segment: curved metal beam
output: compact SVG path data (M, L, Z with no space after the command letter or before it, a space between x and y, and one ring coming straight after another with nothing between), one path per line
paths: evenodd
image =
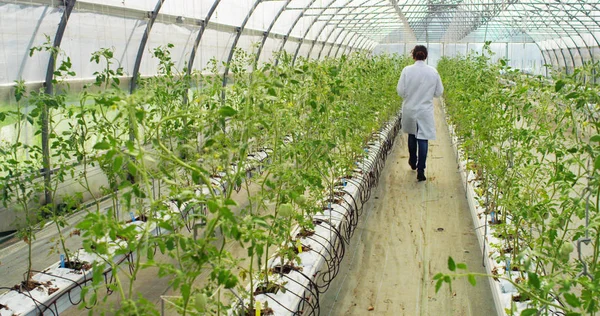
M137 81L139 77L139 71L144 52L152 27L161 8L165 0L158 0L156 5L153 11L149 12L149 20L145 31L142 37L136 58L132 75L132 78L130 84L130 93L134 92L137 86Z
M318 19L320 15L322 15L325 11L331 7L331 6L335 1L336 0L332 0L322 9L321 9L320 13L316 15L316 16L310 24L301 38L306 39L306 37L310 32L315 23ZM293 63L294 65L303 42L302 40L298 45L295 51L294 58L293 56L292 65ZM319 36L317 36L311 46L311 51L316 41L318 41ZM307 56L308 58L310 55L310 50ZM324 26L328 25L326 24L326 22ZM319 34L320 36L320 31Z
M312 0L306 7L304 7L300 14L299 14L290 27L286 35L285 35L279 50L277 51L281 52L283 51L286 43L293 30L299 21L304 15L307 10L316 2L316 0ZM275 65L278 65L279 61L279 56L277 56L276 59ZM301 45L303 41L303 37L301 40L300 38L300 45Z
M363 49L368 42L368 38L366 37L361 37L363 38L359 38L355 44L350 49L349 55L350 54L351 54L355 51L359 51Z
M256 64L258 64L259 59L267 39L275 24L278 20L283 12L292 0L286 0L286 2L274 18L268 28L264 33L262 41L258 49L255 61Z
M233 57L238 42L245 27L251 16L254 12L257 7L261 2L263 0L255 0L255 1L252 7L249 11L240 27L236 28L236 36L232 45L226 64L223 76L223 80L222 84L224 88L227 83L227 78L229 71L230 67L230 63ZM224 89L222 93L224 99L225 94Z
M195 59L199 45L206 27L215 11L221 0L215 0L212 6L209 10L205 19L200 22L201 23L200 28L195 40L194 45L192 49L188 63L187 71L186 73L188 77L191 75L192 70Z
M50 57L48 62L44 84L45 88L45 94L52 95L53 93L53 83L57 57L68 22L76 1L77 0L65 0L65 8L57 29L57 30L53 43L53 49L50 53ZM49 138L49 109L45 102L41 115L41 121L42 159L42 173L44 177L44 204L48 204L52 203L51 184L51 168Z
M344 6L340 6L335 12L336 13L332 14L322 27L317 34L316 39L318 40L321 36L323 32L327 27L332 20L334 16L335 16L342 10ZM307 58L309 58L316 43L316 42L317 41L313 42L307 54ZM326 45L330 35L332 34L335 29L335 26L330 33L328 35L323 43L323 47ZM362 6L365 4L369 2L369 0L363 2L358 6ZM349 0L344 4L347 5L353 1L354 0ZM313 24L318 21L318 16L313 22ZM331 5L333 2L329 4Z
M340 36L342 32L340 31L332 42L332 44L329 50L328 55L328 57ZM359 19L358 18L357 22L352 23L352 26L356 26L357 24L365 19L366 15L364 15ZM321 57L321 55L325 46L325 44L323 44L323 45L319 51L318 58L319 60ZM359 6L352 8L349 12L349 14L353 14L360 6ZM371 7L367 6L365 7L358 13L363 13ZM328 41L330 36L332 35L334 31L332 30L325 41L326 42ZM343 27L341 27L342 31L346 29ZM371 13L377 13L375 11Z
M538 42L534 41L534 42L540 51L541 54L544 61L544 65L548 65L546 57L543 50L541 48ZM547 67L543 67L545 68L546 77L548 76ZM508 46L508 43L507 44ZM507 57L508 59L508 56Z
M215 11L221 0L215 0L212 6L209 10L205 19L200 21L200 28L196 37L188 62L186 73L187 80L191 80L191 75L196 56L199 45L205 30L212 16ZM188 103L188 94L187 90L191 87L191 83L188 83L188 88L185 93L183 97L183 103L186 104Z
M332 43L333 43L329 49L327 56L331 55L331 52L337 41L342 33L341 31L335 38ZM352 26L356 26L361 22L366 19L366 14L359 19L355 22L351 24ZM362 8L364 9L358 13L360 14L365 13L365 10L366 11L372 7L366 6L368 7ZM352 9L349 13L352 14L358 9L361 7L357 6ZM321 53L325 47L325 45L323 45L323 46L319 52L319 57L317 58L321 58ZM378 13L377 8L371 12L369 12L374 14ZM342 37L342 43L346 37L348 33L347 32L343 39ZM385 10L388 10L390 8L384 7ZM341 30L346 30L343 26ZM333 30L330 34L330 35L333 34Z
M341 46L345 40L349 33L347 30L348 33L345 34L341 41L336 50L336 53L333 55L337 57L337 55ZM355 26L359 24L357 23L363 22L361 21L365 19L364 17L355 22L354 25ZM369 22L371 23L367 23L367 28L377 22L374 21ZM353 37L354 37L359 34L356 32L355 31L353 35L350 39L349 42L351 41ZM389 8L387 7L382 7L386 10ZM366 11L366 9L362 11L360 12L362 13ZM328 55L331 54L331 48L330 51ZM337 41L337 37L334 41L335 42ZM373 11L376 13L378 12Z
M345 48L342 54L343 55L345 55L348 50L348 53L346 54L351 54L354 49L357 45L358 43L362 43L368 37L364 36L360 36L359 33L355 33L355 35L349 40L348 44ZM355 39L354 40L354 41L351 40Z

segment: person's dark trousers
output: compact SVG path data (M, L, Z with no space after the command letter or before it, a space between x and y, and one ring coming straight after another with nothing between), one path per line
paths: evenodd
M419 139L418 140L414 134L409 134L408 139L409 159L409 163L411 166L416 165L418 171L424 171L426 164L427 155L428 149L428 140Z

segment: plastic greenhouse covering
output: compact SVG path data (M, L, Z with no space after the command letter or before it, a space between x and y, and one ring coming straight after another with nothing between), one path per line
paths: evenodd
M475 1L317 0L297 0L147 1L81 1L51 1L0 1L1 33L0 85L10 85L17 79L32 83L45 81L48 55L39 54L29 59L29 50L49 37L53 41L68 6L72 8L59 46L73 61L74 79L89 80L96 69L87 61L90 54L102 47L113 47L126 75L134 76L136 62L140 62L139 75L146 76L156 73L156 63L146 56L153 48L167 42L174 44L173 55L177 66L185 66L189 61L191 50L198 49L192 69L203 70L211 57L226 62L233 45L246 50L260 41L264 47L260 56L262 62L269 60L274 52L284 49L291 53L311 58L340 55L355 50L405 53L416 43L426 43L430 48L432 56L451 55L477 49L486 41L492 41L497 57L507 57L517 67L543 73L545 64L570 70L588 61L598 60L600 31L597 1ZM204 23L207 27L197 46L195 42ZM147 43L141 43L147 31ZM429 61L435 64L435 57Z
M490 196L477 181L492 172L472 172L473 163L458 144L470 138L471 120L507 133L497 143L491 143L501 132L474 139L490 143L489 157L513 159L495 148L534 138L516 127L525 129L553 116L545 115L556 110L558 120L548 123L548 130L558 126L564 148L543 155L561 158L568 154L586 156L578 161L580 176L555 186L566 210L573 203L582 222L585 213L585 234L578 232L572 240L584 246L594 244L592 278L580 253L576 268L585 271L565 283L566 293L538 281L538 274L523 274L522 281L539 293L535 307L515 304L507 297L505 304L522 315L571 315L589 298L588 311L599 312L600 228L591 240L588 225L598 228L598 216L589 223L589 211L600 201L600 191L571 192L565 184L572 180L572 188L582 189L581 179L592 179L600 174L600 123L598 121L598 65L600 65L600 0L0 0L0 247L6 240L28 247L29 261L25 281L12 288L0 281L0 316L9 315L7 303L20 299L22 310L12 309L15 315L58 314L78 303L64 299L71 296L101 300L96 295L102 284L113 284L117 269L128 266L132 276L138 267L141 246L153 249L142 254L151 263L157 251L172 257L192 253L187 263L204 260L210 243L196 243L199 234L214 242L217 227L231 239L257 242L243 249L257 258L265 273L254 272L251 265L242 282L232 272L238 261L210 248L219 260L202 262L202 272L210 271L210 286L174 290L176 298L162 303L185 308L194 301L197 313L205 310L201 301L220 309L222 292L230 294L230 315L260 315L261 301L274 309L276 315L319 315L318 299L339 271L339 265L401 127L401 102L394 88L402 68L413 62L410 53L415 45L426 45L429 54L425 63L439 69L446 91L442 102L467 195ZM52 238L52 251L78 259L62 258L46 270L32 268L34 234L55 224L59 236ZM233 217L232 209L240 205L231 197L245 189L250 199L250 182L261 183L260 202L250 206L250 215ZM272 293L266 275L279 274L280 281L295 291ZM281 246L274 255L304 259L304 267L295 266L293 259L284 264L268 256L269 246ZM61 229L73 229L68 237L80 238L70 251L67 249ZM569 292L572 281L582 288L594 282L595 291ZM482 109L478 113L461 113L461 102ZM77 276L59 269L76 262ZM475 212L496 203L470 203ZM520 152L526 164L538 157L528 152ZM259 217L252 207L280 215ZM256 238L246 226L269 232ZM32 285L50 287L41 294L28 289ZM569 260L572 249L561 247L562 259ZM304 163L283 163L286 158L305 159ZM554 200L540 207L559 209ZM108 228L98 225L113 220L119 223ZM0 273L6 267L0 250ZM495 198L503 198L505 191L497 189ZM447 264L453 272L458 266L452 261ZM461 120L468 128L451 125ZM503 265L510 279L510 263ZM174 288L190 280L174 281ZM451 283L443 274L437 281ZM487 233L487 212L482 220ZM578 137L576 147L568 137Z

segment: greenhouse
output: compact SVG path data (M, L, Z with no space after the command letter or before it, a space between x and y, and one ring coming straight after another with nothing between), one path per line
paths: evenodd
M600 315L600 0L0 0L0 316L68 315Z

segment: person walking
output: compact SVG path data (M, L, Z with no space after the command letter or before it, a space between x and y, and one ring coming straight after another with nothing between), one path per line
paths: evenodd
M436 69L425 64L428 54L427 48L422 45L416 45L412 51L412 56L415 61L413 65L408 66L403 69L397 86L397 93L403 98L401 123L403 132L408 133L409 164L413 170L417 170L417 181L426 181L425 172L428 147L428 140L434 140L436 135L434 117L433 98L441 96L444 89L439 75Z

